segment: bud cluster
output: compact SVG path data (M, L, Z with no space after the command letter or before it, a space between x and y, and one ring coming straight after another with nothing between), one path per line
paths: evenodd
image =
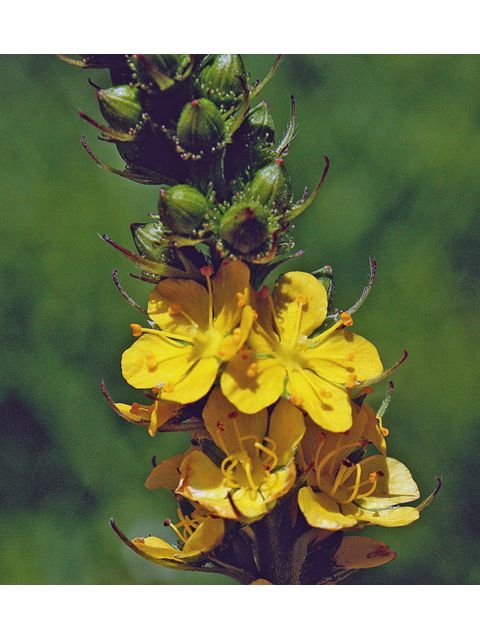
M107 124L101 124L82 112L81 116L101 132L101 139L114 143L126 165L124 170L113 169L100 162L84 144L91 156L103 167L139 183L160 185L158 207L154 222L132 224L133 239L141 257L165 266L176 267L187 259L195 263L197 254L208 255L208 262L217 267L224 258L242 259L250 264L253 278L263 279L272 267L292 254L291 221L314 200L324 176L313 192L295 201L290 177L284 163L295 128L295 107L293 97L290 120L281 139L277 141L274 121L266 102L253 103L276 68L279 58L264 81L251 83L240 55L228 54L206 55L136 55L90 55L75 63L88 69L99 68L109 69L113 86L105 88L96 87L100 111ZM162 268L152 268L145 273L154 278L169 271Z

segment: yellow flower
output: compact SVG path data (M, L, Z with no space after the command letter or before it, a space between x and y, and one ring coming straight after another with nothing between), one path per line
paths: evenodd
M234 519L244 522L252 522L264 516L274 507L277 499L287 493L294 483L296 476L294 452L305 431L303 413L283 398L273 410L269 420L266 408L254 415L238 413L217 386L210 395L203 413L205 425L215 443L226 454L219 468L202 451L194 451L185 458L180 468L181 480L176 493L200 504L209 512L228 519Z
M176 415L182 406L178 403L174 403L160 400L156 400L152 405L141 405L135 402L131 405L116 402L115 407L118 413L125 419L130 422L148 427L148 431L153 437L157 430L162 427L165 423Z
M346 311L333 326L318 335L315 331L325 322L328 302L325 288L313 275L301 272L290 272L280 278L271 297L266 286L257 296L255 306L258 316L252 327L247 344L231 361L221 380L221 387L225 395L241 412L254 413L271 404L284 394L294 404L305 410L316 423L328 431L343 432L350 428L352 421L350 390L359 383L379 375L383 369L377 350L370 342L346 329L354 322Z
M225 527L222 519L210 516L201 509L195 509L190 516L183 514L179 508L177 512L180 522L174 526L169 519L165 521L165 525L169 526L176 532L181 545L181 549L155 536L151 536L144 538L135 538L130 542L148 559L161 565L163 561L169 567L169 561L186 562L193 562L202 558L203 554L207 553L220 544L223 538Z
M419 517L419 509L411 507L400 507L396 505L415 500L419 497L419 491L409 471L401 462L386 456L382 430L378 421L372 418L373 411L364 402L361 408L352 403L354 411L353 427L347 432L335 434L321 430L307 418L306 423L306 433L302 444L303 466L310 469L307 477L309 485L300 489L298 498L299 506L310 526L330 530L336 530L367 524L377 524L388 527L408 525ZM371 441L384 453L362 459L360 455Z
M220 365L231 358L244 343L253 321L253 309L248 305L249 285L249 268L239 261L223 264L211 280L212 269L208 267L201 269L207 280L207 289L194 280L165 279L156 286L149 299L148 314L159 329L145 329L138 325L132 325L134 336L141 336L134 344L124 352L122 359L122 371L125 378L135 388L147 389L154 388L158 390L162 399L183 404L192 403L204 396L211 388L217 376Z

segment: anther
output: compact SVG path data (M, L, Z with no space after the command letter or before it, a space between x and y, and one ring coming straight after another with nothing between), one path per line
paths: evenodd
M138 337L142 335L142 327L138 324L132 324L130 325L134 337Z
M217 427L220 431L224 431L226 427L226 426L223 422L219 421L217 421Z
M181 305L177 302L173 302L168 309L168 313L171 315L176 315L181 312Z
M206 267L202 267L200 270L203 276L208 277L212 276L213 272L213 267L211 266L204 266Z
M295 396L291 396L290 399L291 402L296 406L303 404L304 400L302 397L298 398Z
M324 398L330 398L332 397L332 393L324 388L321 388L320 391L320 396Z
M139 411L140 406L139 403L135 402L131 405L130 412L130 413L136 415Z
M236 295L238 302L237 301L237 306L240 308L244 307L246 303L244 294L240 292L237 292Z
M174 389L174 385L172 381L169 381L165 383L163 387L163 390L168 393L172 392Z
M304 306L308 303L308 295L298 294L296 298L296 302L301 305Z
M343 459L341 463L344 466L348 468L354 466L352 462L351 461L347 459Z
M169 518L165 519L164 523L163 523L165 527L167 527L171 526L172 522Z
M259 292L259 297L262 299L264 299L268 298L269 294L269 288L265 284Z
M347 387L352 388L354 387L357 381L358 377L356 374L350 374L347 376L346 385Z
M340 317L342 321L345 326L352 326L353 324L353 320L351 315L347 312L343 312Z
M147 363L147 367L150 369L155 367L157 363L157 359L155 355L151 352L146 352L145 357Z
M388 436L389 434L389 430L386 428L382 426L383 427L380 427L381 432L384 437Z
M229 412L228 417L230 419L234 419L238 417L238 412L236 411L234 411L230 413Z

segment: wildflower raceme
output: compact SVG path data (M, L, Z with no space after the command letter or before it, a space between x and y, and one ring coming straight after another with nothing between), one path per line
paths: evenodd
M419 506L405 504L419 500L418 488L405 464L387 455L385 426L381 422L392 391L377 410L365 400L399 363L385 371L375 345L352 331L353 316L371 288L374 271L361 299L347 311L334 307L333 270L328 266L309 272L288 269L287 263L301 256L301 251L295 253L291 221L315 201L330 165L328 157L317 186L294 202L292 181L284 164L295 133L295 101L292 96L290 116L280 140L267 104L257 99L281 60L278 56L266 78L252 82L240 55L233 54L114 54L62 59L87 69L108 69L113 86L96 89L104 125L81 111L80 115L116 147L125 164L124 171L105 165L82 140L89 155L102 168L140 184L157 185L158 207L148 222L133 222L130 226L136 253L103 236L141 271L133 276L150 286L147 309L132 299L113 275L121 295L148 321L130 324L135 339L122 355L121 368L124 379L140 396L126 402L114 402L102 381L102 391L115 412L130 423L142 425L161 442L163 432L180 434L177 453L157 459L144 485L150 490L171 492L176 524L168 517L165 521L171 541L140 531L130 540L112 519L111 526L123 542L142 558L171 569L223 574L243 584L335 584L357 570L383 565L397 555L383 543L348 532L369 526L398 527L413 523L432 500L439 487ZM273 287L265 282L278 269Z

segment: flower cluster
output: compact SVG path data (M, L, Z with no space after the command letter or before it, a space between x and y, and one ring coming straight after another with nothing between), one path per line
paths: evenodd
M329 162L315 191L294 202L290 178L283 162L294 132L294 106L284 139L275 144L275 127L266 103L252 104L264 83L250 83L240 55L138 55L85 57L80 66L109 68L114 86L96 92L107 127L81 114L115 144L126 163L125 171L106 168L138 182L160 185L156 221L131 225L138 255L104 237L142 269L141 279L153 285L146 310L148 322L130 325L135 340L122 356L122 374L131 387L143 391L150 403L117 404L102 389L117 413L130 422L145 425L152 436L161 431L188 431L192 437L189 449L155 465L146 481L147 488L172 491L178 502L178 525L165 521L179 539L174 545L154 535L128 540L112 521L116 533L137 553L152 562L176 569L220 572L248 584L306 584L335 583L357 569L381 565L396 557L383 543L344 533L374 524L389 527L411 524L434 495L416 507L402 505L419 499L419 491L406 466L386 454L386 434L381 421L387 402L377 412L365 401L374 384L388 376L395 367L385 371L375 346L352 331L353 316L370 289L374 274L360 301L345 312L333 307L333 280L330 266L313 273L285 270L271 290L264 283L271 270L292 258L293 241L286 231L290 222L313 201L325 177ZM123 296L138 308L118 282L114 279Z

